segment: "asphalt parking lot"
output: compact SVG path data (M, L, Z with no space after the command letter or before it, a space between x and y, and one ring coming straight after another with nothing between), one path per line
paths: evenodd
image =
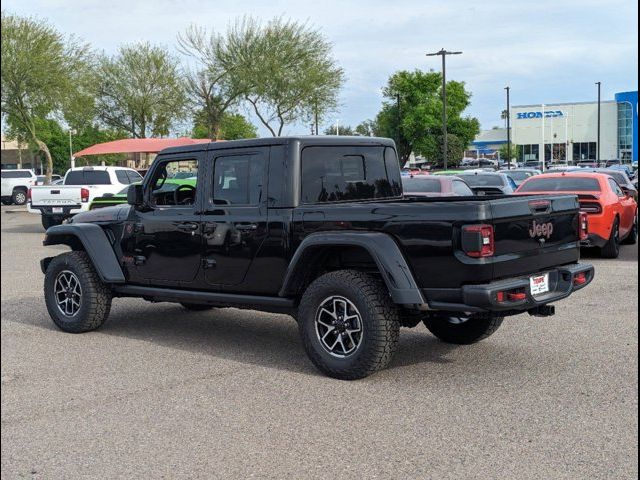
M99 331L75 336L57 331L45 310L38 260L54 249L41 247L43 231L37 216L1 207L2 478L518 478L638 478L638 248L625 246L619 260L584 259L597 265L597 278L589 288L558 304L558 314L551 318L511 317L491 339L469 347L455 347L440 343L422 327L402 331L400 351L389 369L359 382L341 382L321 376L305 357L294 322L290 317L231 309L191 313L169 303L151 304L139 299L115 299L109 320Z

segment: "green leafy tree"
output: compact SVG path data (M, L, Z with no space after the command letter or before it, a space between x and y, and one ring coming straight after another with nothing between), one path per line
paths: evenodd
M98 71L98 88L96 106L98 115L105 124L113 128L125 131L134 138L145 138L151 136L167 136L177 121L185 118L188 101L185 82L177 59L166 49L146 43L121 46L118 55L111 57L102 56Z
M251 138L258 138L257 128L242 115L237 113L225 112L219 121L218 132L219 135L217 139L229 140L233 140ZM196 114L192 136L194 138L210 138L210 125L208 120L207 114L203 109Z
M342 126L339 125L336 132L336 125L325 128L324 135L354 136L356 133L351 126L346 125Z
M222 47L223 37L214 33L209 33L203 28L193 25L177 36L180 51L195 60L198 65L196 69L187 73L186 78L187 92L194 108L199 110L198 125L206 128L206 138L217 139L229 139L229 131L222 133L222 124L226 112L242 98L243 90L243 84L238 82L231 82L229 74L218 58L219 53ZM243 133L250 134L246 129Z
M223 40L218 45L216 56L222 67L229 74L229 79L235 90L243 92L244 101L273 136L281 136L286 125L300 121L321 121L326 114L337 107L339 91L344 82L344 73L332 57L332 46L319 31L306 25L277 18L264 25L252 18L246 17L230 28Z
M46 125L39 120L55 117L64 118L65 114L91 111L85 106L91 102L86 90L82 90L90 70L90 51L88 46L72 38L65 37L44 21L7 14L3 12L1 22L1 104L2 118L8 126L8 136L29 144L44 155L47 181L50 182L53 166L53 158L48 145L39 129ZM78 119L80 115L71 115ZM79 108L83 103L86 108Z
M503 144L499 149L500 158L506 162L508 162L508 159L511 159L512 164L517 161L519 157L518 150L518 146L511 143L511 150L510 152L508 144Z
M440 73L415 70L414 72L400 71L392 75L383 91L385 99L382 109L376 118L379 135L395 139L399 154L401 164L405 164L412 152L422 156L438 165L443 164L443 143L441 85L442 78ZM470 104L471 93L467 92L463 82L449 81L447 85L447 107L448 121L447 126L450 142L463 145L462 154L459 148L450 148L448 163L455 166L461 161L464 149L475 137L480 132L478 119L462 116L464 111Z
M366 136L370 137L378 135L378 126L376 122L372 120L365 120L356 126L355 131L356 134L362 136Z

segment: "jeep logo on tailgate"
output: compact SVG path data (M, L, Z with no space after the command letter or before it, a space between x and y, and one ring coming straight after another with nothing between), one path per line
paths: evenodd
M552 222L543 223L539 223L534 220L529 230L530 238L543 237L549 239L552 235L554 228Z

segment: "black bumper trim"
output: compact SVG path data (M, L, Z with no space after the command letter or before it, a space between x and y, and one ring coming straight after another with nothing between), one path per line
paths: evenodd
M578 263L539 272L539 274L549 273L550 291L543 295L534 296L531 294L530 279L534 274L516 278L497 281L481 285L467 285L459 289L449 289L444 296L442 291L435 290L431 296L429 290L424 290L430 309L437 310L477 312L525 312L568 297L574 292L587 286L593 280L595 272L593 265ZM523 289L526 294L526 299L518 301L497 302L497 292ZM581 285L574 285L574 278L579 273L586 273L586 282Z

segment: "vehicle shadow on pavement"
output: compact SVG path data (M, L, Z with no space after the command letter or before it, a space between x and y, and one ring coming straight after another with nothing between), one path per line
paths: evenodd
M9 233L30 234L40 234L44 237L45 232L44 228L39 224L21 224L23 225L18 225L14 227L8 227L3 229L3 233Z
M153 305L142 301L129 300L124 304L116 300L109 318L99 330L88 335L105 334L148 342L164 347L217 357L223 359L317 376L321 375L308 360L301 343L296 323L291 317L284 315L271 315L249 310L227 309L214 309L203 312L188 312L179 306L165 303ZM398 351L389 368L409 367L425 363L445 364L453 361L444 357L457 347L441 343L425 331L423 327L418 327L421 331L402 329ZM3 311L10 312L11 321L58 332L40 299L35 297L18 302L3 302ZM24 311L29 311L30 315L24 315Z

